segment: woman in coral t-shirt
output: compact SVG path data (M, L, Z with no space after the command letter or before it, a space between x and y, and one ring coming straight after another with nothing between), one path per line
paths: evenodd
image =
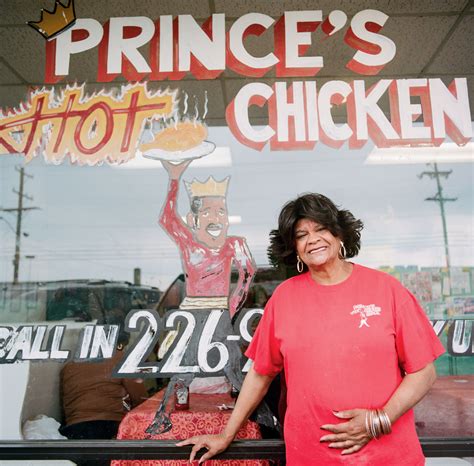
M436 375L433 362L444 351L423 310L409 291L390 275L346 261L359 253L362 223L346 210L339 210L327 197L317 194L306 194L285 205L279 217L279 228L271 233L271 254L285 264L296 264L299 275L283 282L272 295L246 355L254 362L245 380L234 411L224 431L220 435L192 437L178 445L194 444L190 459L203 447L208 450L199 461L205 460L227 448L241 425L260 402L273 378L284 369L287 392L287 408L284 424L287 464L291 466L326 465L424 466L424 458L415 430L412 407L422 399L434 382Z

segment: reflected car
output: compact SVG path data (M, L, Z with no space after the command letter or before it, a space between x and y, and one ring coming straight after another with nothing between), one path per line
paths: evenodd
M158 288L131 284L127 282L100 280L65 280L52 282L29 282L16 284L8 283L0 283L0 319L2 323L19 323L69 320L79 322L95 322L99 324L123 324L127 313L132 309L154 308L160 300L161 293Z

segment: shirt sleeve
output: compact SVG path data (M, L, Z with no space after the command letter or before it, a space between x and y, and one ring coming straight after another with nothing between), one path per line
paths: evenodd
M262 375L273 376L277 375L283 368L283 357L280 350L281 346L281 341L277 337L275 333L275 324L274 297L272 296L265 307L263 315L256 330L252 340L245 354L250 359L253 361L253 367L256 372Z
M396 303L395 312L395 336L398 359L401 367L407 373L412 373L421 370L428 364L432 362L446 351L437 336L423 309L412 294L408 290L404 289L404 299L400 299L400 304Z

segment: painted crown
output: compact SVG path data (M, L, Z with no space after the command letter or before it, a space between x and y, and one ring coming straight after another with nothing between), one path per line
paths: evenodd
M216 181L211 175L206 181L202 183L195 179L191 182L184 181L188 194L191 198L194 197L217 196L225 197L227 192L228 184L230 177L226 177L223 181Z
M36 22L30 20L27 24L31 26L47 39L49 40L55 37L75 23L76 17L74 7L74 0L69 0L68 6L64 6L59 0L56 0L53 11L49 11L45 9L41 9L41 15L40 20Z

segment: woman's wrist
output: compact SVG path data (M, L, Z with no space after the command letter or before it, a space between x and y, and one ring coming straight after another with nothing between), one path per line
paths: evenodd
M391 423L393 424L400 416L398 413L394 404L389 402L389 403L382 408L383 410L387 415Z
M227 426L221 433L221 436L230 444L234 439L236 435L236 432L234 433L230 431L227 430Z
M366 409L365 424L365 428L368 436L372 439L377 439L384 435L390 434L392 430L392 424L390 419L388 415L384 409Z

